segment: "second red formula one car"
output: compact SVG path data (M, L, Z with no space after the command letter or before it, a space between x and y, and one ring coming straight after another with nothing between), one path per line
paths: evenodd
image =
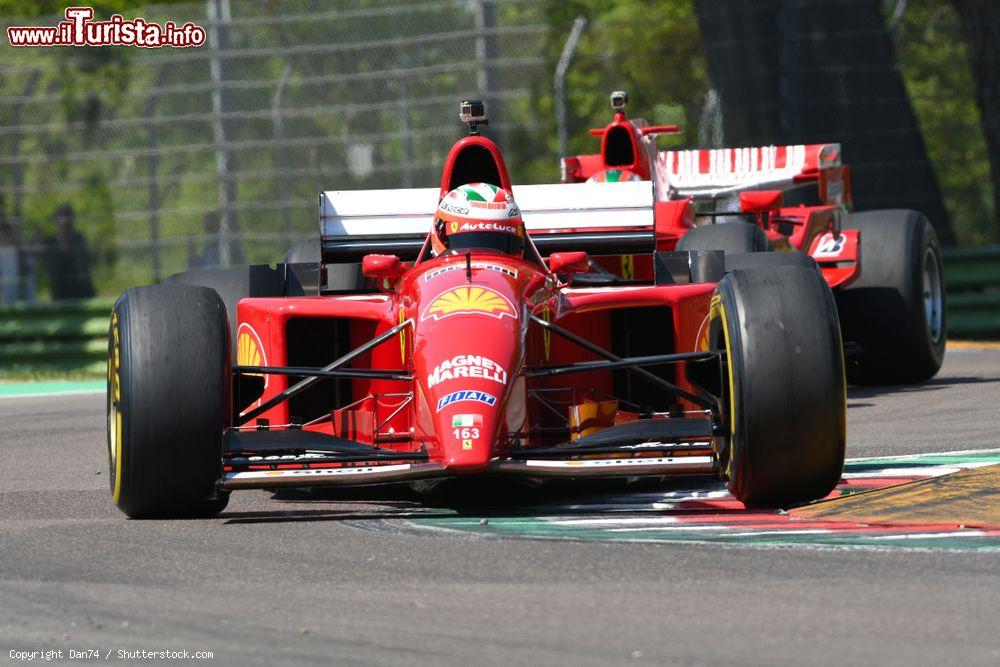
M652 181L657 202L689 201L691 205L688 226L676 236L676 250L724 250L729 254L788 250L805 265L816 264L835 293L847 348L848 378L858 384L893 384L923 381L935 375L943 362L947 332L943 267L938 239L926 217L912 209L853 212L849 168L842 163L840 144L826 144L658 151L655 136L679 131L676 126L650 126L643 120L626 117L627 94L618 90L610 96L615 117L607 126L590 131L601 140L601 152L562 159L563 182ZM649 272L647 263L626 269ZM706 224L689 224L697 219Z
M461 107L472 133L454 144L445 162L440 188L372 191L332 191L321 194L321 263L192 271L155 286L129 289L115 303L109 338L108 444L113 500L129 517L210 516L223 510L232 490L409 482L446 484L455 477L514 476L528 479L700 475L719 475L743 503L777 505L814 500L831 492L841 475L845 449L845 377L837 314L830 288L812 267L758 265L753 253L730 258L720 251L673 251L662 249L677 233L687 202L655 202L647 182L513 186L499 148L476 129L485 120L480 102ZM588 256L645 255L653 267L650 279L591 286L575 280L600 278Z

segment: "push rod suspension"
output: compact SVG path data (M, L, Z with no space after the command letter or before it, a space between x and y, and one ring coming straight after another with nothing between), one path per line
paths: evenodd
M714 407L712 402L685 390L678 386L654 374L643 368L637 367L633 364L627 364L622 367L640 376L650 382L668 391L677 397L686 399L695 404L707 408ZM611 362L621 362L622 358L559 326L531 314L530 319L544 328Z
M323 379L320 375L311 375L266 401L256 408L242 415L237 425L245 424L279 404L302 392ZM356 358L395 336L406 327L412 326L413 320L411 318L389 329L382 334L361 346L351 351L319 370L323 373L333 371L349 363Z
M233 367L233 372L245 375L261 374L303 377L336 378L384 379L391 380L412 380L413 376L402 370L344 369L325 371L319 368L238 365Z

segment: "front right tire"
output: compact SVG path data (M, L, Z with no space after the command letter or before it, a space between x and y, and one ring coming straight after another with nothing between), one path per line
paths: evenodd
M723 421L729 434L727 447L719 453L723 476L731 493L747 506L785 506L823 498L834 489L842 474L846 442L846 383L838 317L830 288L816 269L787 266L742 269L726 274L717 286L711 302L709 325L709 347L726 352L722 364Z

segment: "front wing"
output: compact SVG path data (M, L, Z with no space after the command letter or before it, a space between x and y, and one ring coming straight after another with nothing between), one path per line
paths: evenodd
M424 451L403 452L380 448L311 431L254 432L248 431L230 431L226 438L223 456L223 474L218 487L224 491L254 488L366 485L458 476L441 462L430 460ZM721 437L709 418L640 419L610 427L595 434L553 447L514 449L495 459L480 474L535 478L558 477L580 478L597 477L665 476L715 473L718 469L716 438Z

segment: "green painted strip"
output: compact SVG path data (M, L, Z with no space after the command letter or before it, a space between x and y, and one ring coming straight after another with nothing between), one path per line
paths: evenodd
M853 473L898 468L908 468L929 466L970 464L974 463L993 464L1000 463L1000 453L995 450L985 450L980 453L944 453L902 458L882 459L867 459L845 462L845 472Z
M691 521L697 514L654 507L655 498L641 501L637 496L634 511L609 513L603 510L614 498L594 498L591 509L587 500L577 499L572 506L544 504L507 508L502 516L488 516L485 524L479 517L451 512L412 516L407 521L417 527L449 530L480 535L545 539L568 539L590 541L643 542L767 546L818 546L848 548L919 549L1000 552L1000 533L995 529L966 529L957 525L951 530L935 528L935 522L929 520L926 526L888 523L876 525L818 517L790 517L785 513L775 513L772 519L763 514L758 521L727 521L727 514L737 517L743 512L721 509L716 512L717 520ZM869 472L891 477L896 469L946 467L969 469L969 465L1000 464L1000 449L991 449L866 458L846 462L846 471L864 477Z
M607 528L572 526L556 524L542 518L528 519L491 519L487 525L482 525L477 518L426 518L413 521L416 525L469 532L484 535L499 535L528 538L639 542L713 543L770 546L818 545L827 546L941 549L1000 551L1000 543L995 539L980 537L970 530L969 536L895 538L880 534L815 532L796 534L792 525L787 531L777 529L754 535L753 527L747 527L745 534L737 535L727 532L714 533L706 530L647 530L631 532L612 531ZM736 528L733 532L743 532Z
M106 389L106 381L102 379L90 381L56 381L9 383L0 383L0 398L43 396L79 393L103 393Z

